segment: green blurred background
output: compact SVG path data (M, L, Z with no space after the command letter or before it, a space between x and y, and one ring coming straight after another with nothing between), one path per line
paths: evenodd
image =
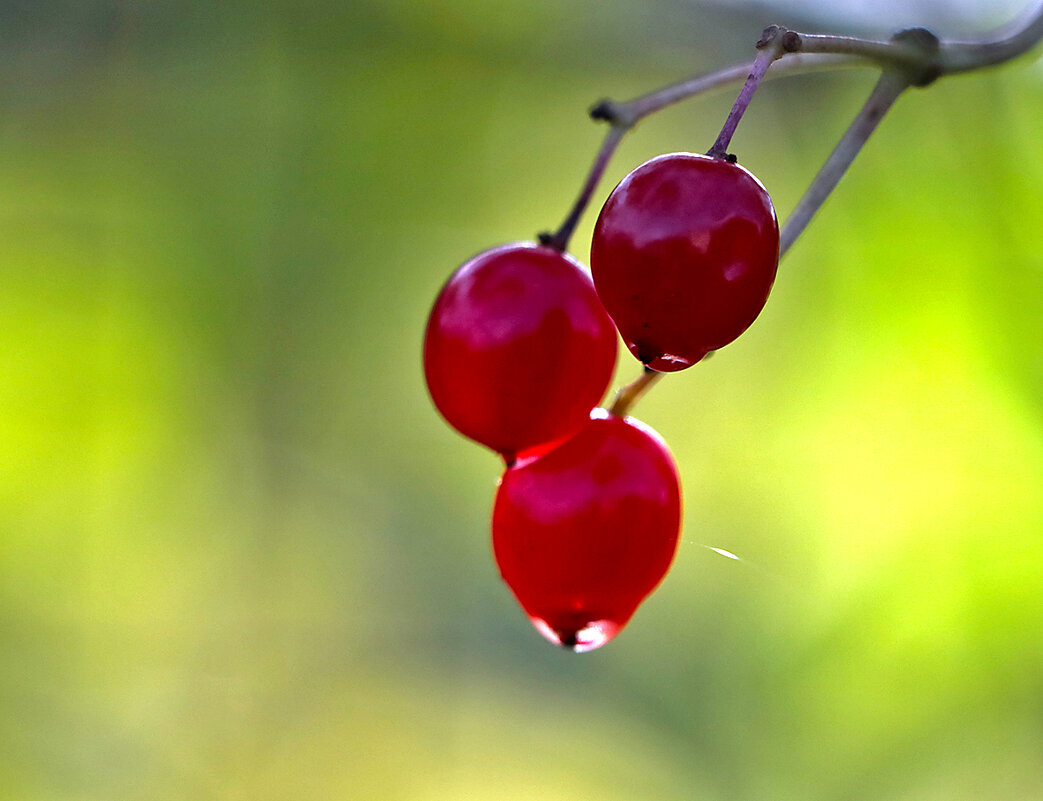
M552 648L533 630L498 578L487 539L498 460L446 428L427 400L418 358L427 309L448 273L475 251L555 226L572 200L603 133L583 113L599 96L630 97L686 75L745 58L764 24L878 35L919 19L946 35L986 29L1021 3L967 7L961 17L903 3L904 19L861 13L846 26L837 3L791 9L655 0L378 0L248 3L20 0L0 6L0 798L34 801L168 799L666 800L1043 799L1043 69L1034 58L905 96L784 264L767 310L745 336L706 364L663 382L636 411L667 438L680 464L687 504L682 546L670 576L611 645L581 657ZM773 82L758 95L731 148L766 184L784 218L874 82L871 72L852 71ZM622 145L597 198L640 161L663 151L708 148L734 93L695 100L643 122ZM573 243L586 261L593 210ZM636 373L621 355L620 381Z

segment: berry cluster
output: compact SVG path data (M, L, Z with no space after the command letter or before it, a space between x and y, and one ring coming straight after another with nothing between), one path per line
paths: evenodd
M770 197L754 176L726 158L677 153L657 157L635 169L613 190L597 221L591 249L591 273L569 256L547 246L525 243L500 246L470 259L451 276L435 302L425 334L424 367L432 400L447 421L463 434L501 454L507 466L499 484L492 516L493 549L501 575L538 630L553 642L576 651L592 650L613 638L665 576L677 548L681 519L680 483L673 459L659 435L615 406L612 412L597 407L611 382L617 348L614 327L647 371L670 372L686 368L739 336L762 310L774 280L779 254L779 231Z

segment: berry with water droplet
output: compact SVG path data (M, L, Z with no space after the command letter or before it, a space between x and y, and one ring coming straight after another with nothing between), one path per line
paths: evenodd
M591 268L597 292L634 356L651 368L665 373L689 367L714 350L730 343L749 327L764 307L775 278L779 256L779 229L771 199L762 184L743 167L723 159L688 153L672 153L653 158L627 175L611 193L597 220L591 246Z
M432 399L446 420L463 434L501 453L509 465L521 452L563 439L582 428L611 381L617 350L615 329L596 294L588 271L574 259L551 248L528 243L515 243L487 250L466 262L451 276L435 302L427 325L424 348L425 375Z
M502 576L538 630L550 641L579 652L595 649L615 636L666 574L677 548L681 516L680 484L674 460L658 434L632 418L618 418L598 408L581 432L539 457L520 461L504 473L496 496L492 525L494 554Z

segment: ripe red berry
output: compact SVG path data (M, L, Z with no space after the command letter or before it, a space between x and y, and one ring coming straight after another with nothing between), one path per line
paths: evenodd
M427 327L424 348L425 375L432 399L446 420L463 434L503 454L509 464L523 451L568 437L585 425L592 408L602 399L613 374L617 348L614 326L598 299L588 271L570 256L530 243L515 243L488 250L467 261L451 276L435 302Z
M695 364L709 352L730 343L748 328L763 308L775 278L779 254L779 230L772 202L761 183L743 167L725 160L687 153L673 153L657 157L636 168L614 189L598 217L592 241L591 266L597 292L635 358L661 373L680 370Z
M551 641L579 652L598 648L618 633L647 595L660 583L671 563L677 547L681 516L679 479L672 456L657 434L637 421L615 417L598 408L580 432L551 451L506 470L497 492L492 525L494 553L502 576L538 630Z

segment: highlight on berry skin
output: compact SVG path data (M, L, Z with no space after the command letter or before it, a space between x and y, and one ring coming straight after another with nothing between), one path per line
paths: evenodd
M591 268L597 292L632 354L649 368L667 373L691 367L707 354L732 342L752 324L766 303L776 275L779 256L779 228L773 204L763 185L746 169L725 159L690 153L670 153L651 159L628 174L611 193L596 222L591 249Z
M615 330L597 295L588 270L570 256L544 246L524 242L500 246L481 253L464 263L448 280L435 302L426 329L423 357L426 381L432 400L448 423L466 436L500 453L509 464L526 451L544 448L577 432L607 391L615 365L617 346Z
M681 490L676 465L664 442L654 431L632 418L621 418L597 408L582 431L541 456L505 470L495 500L492 525L493 551L502 577L537 630L551 642L576 652L595 650L617 636L641 604L665 577L677 550L681 520Z

